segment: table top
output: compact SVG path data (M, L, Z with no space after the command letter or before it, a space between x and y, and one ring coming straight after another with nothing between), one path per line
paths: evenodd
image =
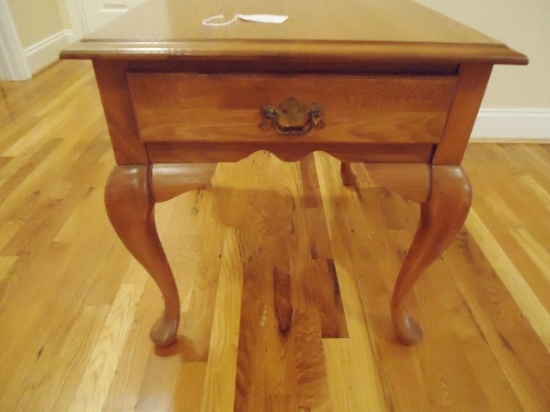
M287 59L291 58L318 59L344 58L350 61L399 62L409 61L425 62L458 63L474 61L507 64L526 64L528 58L491 38L410 0L336 0L324 2L314 2L299 0L236 0L232 1L162 0L148 0L110 24L96 31L62 52L61 57L88 59L110 58L115 59L176 59L183 60L197 58L254 59ZM240 20L226 26L212 27L203 25L203 20L221 13L228 21L236 14L271 14L288 16L288 20L281 24L267 24L247 22Z

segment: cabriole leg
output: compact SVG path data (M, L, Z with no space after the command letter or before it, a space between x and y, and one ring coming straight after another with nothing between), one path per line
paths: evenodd
M162 315L151 328L150 337L155 344L162 347L170 345L175 341L180 317L180 303L176 283L157 232L154 216L154 203L168 200L186 191L200 188L208 184L216 168L216 164L160 164L156 165L138 165L116 166L111 173L105 189L105 203L109 218L117 234L130 252L149 273L159 288L164 299L164 310Z
M178 293L175 281L164 251L158 236L154 218L154 200L152 192L150 174L150 165L137 165L135 166L116 166L111 173L105 189L105 203L109 218L117 234L130 252L148 272L158 286L164 299L164 312L151 329L150 337L155 344L162 347L170 345L175 341L180 315L180 305Z
M412 345L418 342L423 337L422 330L415 320L410 317L405 308L406 299L416 282L428 266L435 261L449 245L463 225L471 204L471 188L469 180L463 169L459 166L432 166L430 191L427 201L422 203L420 220L418 228L397 279L391 303L392 318L398 340L404 345Z
M111 173L105 189L105 204L110 221L118 235L128 250L149 273L159 288L164 299L164 312L152 327L150 335L152 341L158 346L167 346L175 342L180 316L180 302L176 283L157 232L154 211L155 202L163 202L189 190L198 189L208 184L216 168L216 164L205 163L203 164L169 164L116 166Z

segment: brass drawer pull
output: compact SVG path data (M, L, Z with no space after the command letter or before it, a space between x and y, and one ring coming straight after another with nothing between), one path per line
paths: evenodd
M322 119L323 111L322 106L316 102L308 106L295 97L291 96L284 101L277 107L269 105L265 106L261 109L261 113L265 120L260 123L261 130L267 130L272 126L279 134L296 136L297 135L304 135L308 133L315 127L321 128L325 125Z

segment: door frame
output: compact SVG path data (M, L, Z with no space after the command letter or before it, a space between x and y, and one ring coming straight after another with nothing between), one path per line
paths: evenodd
M7 0L0 0L0 78L4 80L26 80L32 77L32 75L22 46L17 31Z
M71 43L79 40L90 32L86 18L83 5L82 4L82 0L63 0L69 17L72 30L72 34L69 40Z
M31 78L32 74L14 22L10 7L7 0L0 0L0 79L13 81L20 80L25 80ZM79 40L86 35L89 31L82 4L82 0L63 0L68 14L71 26L69 41L71 43Z

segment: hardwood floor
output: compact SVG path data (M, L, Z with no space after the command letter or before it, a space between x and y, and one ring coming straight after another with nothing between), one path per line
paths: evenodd
M162 308L160 294L142 268L130 257L110 226L103 205L103 186L114 161L90 64L64 60L25 82L0 84L0 411L242 411L419 411L438 410L483 411L550 411L550 145L470 144L464 163L474 188L474 203L466 224L447 252L431 267L416 287L410 308L424 327L424 340L415 347L403 347L394 340L389 309L391 289L417 224L418 206L372 184L362 165L352 165L360 180L353 189L342 186L339 175L339 162L320 152L289 164L261 151L236 164L220 164L208 189L192 192L156 207L157 224L181 292L183 310L178 342L174 346L156 351L146 335Z

